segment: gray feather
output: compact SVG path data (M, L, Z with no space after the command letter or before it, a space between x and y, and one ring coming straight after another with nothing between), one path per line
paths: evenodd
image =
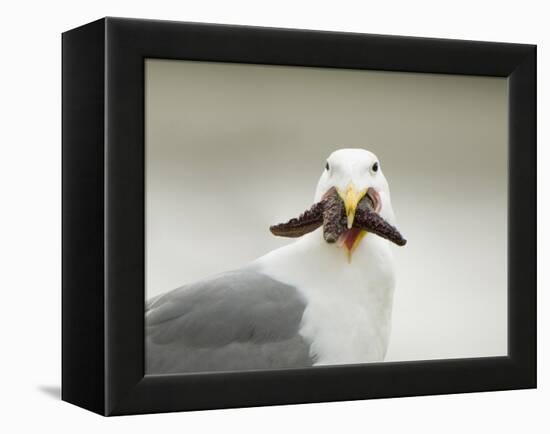
M312 366L313 361L309 354L309 346L298 332L305 306L305 302L294 287L280 282L253 270L240 270L221 274L210 279L179 288L149 301L146 308L146 372L150 374L287 368Z

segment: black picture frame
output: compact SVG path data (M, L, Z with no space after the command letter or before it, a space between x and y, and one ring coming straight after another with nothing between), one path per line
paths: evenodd
M62 274L62 399L103 415L114 415L390 397L531 388L536 387L536 45L434 39L113 18L105 18L67 32L62 35L62 118L63 269ZM509 353L506 357L401 362L268 371L144 376L144 60L150 58L246 63L509 77L508 305Z

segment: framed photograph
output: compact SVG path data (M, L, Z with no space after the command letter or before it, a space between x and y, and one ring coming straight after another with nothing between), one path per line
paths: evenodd
M514 389L536 387L536 46L529 45L108 18L63 33L63 352L62 399L103 415L112 415Z

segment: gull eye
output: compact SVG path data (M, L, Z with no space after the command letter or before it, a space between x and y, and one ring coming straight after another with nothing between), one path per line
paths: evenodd
M327 160L325 167L325 168L328 172L330 170L330 166Z
M373 172L377 172L379 170L379 166L378 162L375 162L372 167L371 169Z

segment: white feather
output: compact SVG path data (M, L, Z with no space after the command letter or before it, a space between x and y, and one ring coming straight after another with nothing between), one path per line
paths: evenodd
M365 237L349 264L344 251L326 243L323 239L320 231L316 231L293 243L271 252L257 260L256 264L263 273L273 278L296 287L305 298L307 305L302 321L300 332L311 344L311 355L316 361L315 365L370 362L383 360L387 349L391 323L391 313L394 283L394 271L391 251L387 241L370 234Z

